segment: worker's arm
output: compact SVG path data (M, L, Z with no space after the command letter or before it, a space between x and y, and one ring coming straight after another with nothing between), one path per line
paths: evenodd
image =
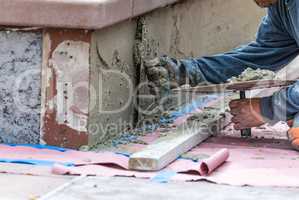
M269 120L274 122L281 121L288 121L286 120L293 118L298 112L299 114L299 82L298 80L295 84L285 89L280 90L280 91L275 93L273 96L264 98L261 101L261 111L266 120Z
M268 14L263 20L258 32L256 41L227 53L196 59L181 60L186 69L190 81L194 84L199 84L195 81L200 80L197 76L202 76L208 81L214 83L224 82L232 76L238 75L248 67L266 69L275 71L283 67L296 57L299 53L298 45L291 34L295 34L293 28L299 25L291 26L291 22L289 16L284 10L286 8L281 1L268 9ZM255 115L249 111L252 107L249 100L242 102L249 106L238 105L238 102L232 102L235 107L235 112L241 112L241 106L245 109L243 114L236 114L238 119L233 118L237 122L241 122L237 128L241 129L247 126L258 126L263 122L258 114L263 116L265 122L269 121L276 122L281 120L285 121L299 112L299 82L290 87L282 90L269 97L259 99L260 109L255 102ZM250 121L247 115L253 114L251 124L245 124L245 121ZM242 115L246 117L243 119L239 119Z
M155 83L159 87L164 84L165 92L169 87L167 84L167 71L171 74L170 81L174 80L180 84L184 84L183 78L186 77L193 86L205 81L216 83L226 82L230 77L240 75L246 68L250 67L254 69L261 68L261 69L278 70L287 64L297 56L299 52L298 45L294 39L295 29L286 10L286 5L283 4L283 1L279 1L268 9L268 14L263 20L258 31L256 41L226 53L195 59L188 59L178 60L166 57L161 59L167 64L152 64L148 71L149 80ZM264 98L260 100L262 115L268 118L277 118L279 111L283 110L283 104L288 105L288 111L286 117L290 117L291 114L296 111L298 112L299 98L290 100L289 96L295 96L294 91L295 85L276 94L272 97ZM165 70L161 72L162 66L167 66ZM284 103L280 102L283 98L286 102ZM287 98L281 97L284 93ZM239 106L235 104L235 109ZM160 66L156 68L151 66ZM280 111L280 120L282 115ZM246 105L250 104L246 101ZM294 7L295 11L298 9Z
M251 122L252 126L261 124L261 119L259 114L263 116L263 122L270 122L285 121L299 112L299 84L298 82L293 85L276 93L272 96L259 99L259 108L256 106L252 106L251 100L235 101L231 103L234 116L233 120L236 124L236 129L242 129L247 126L246 122L248 118L242 118L242 116L250 115L252 118ZM264 21L260 29L257 40L258 43L263 44L270 47L278 45L282 48L288 43L291 45L284 49L291 49L289 56L284 58L284 53L274 56L273 59L277 61L277 58L283 59L287 62L295 56L298 55L298 46L293 39L287 37L293 34L294 38L298 36L299 24L297 23L297 13L299 10L299 5L291 10L289 8L289 15L285 14L287 9L282 7L281 2L278 4L270 8L268 17ZM269 33L262 30L271 30ZM269 37L273 35L276 37ZM278 38L277 42L274 41ZM240 109L241 106L244 109ZM244 114L245 112L250 114ZM273 28L266 28L271 27Z
M298 45L294 39L295 30L291 23L290 17L286 10L286 5L284 5L283 1L278 1L276 4L268 8L268 15L264 17L256 36L256 41L250 43L235 49L229 52L212 56L198 58L184 59L180 60L167 57L161 57L162 62L160 64L158 59L154 62L152 61L144 65L149 69L147 72L149 80L159 87L165 83L164 79L167 80L167 75L162 66L166 66L166 68L171 75L169 80L182 84L187 83L182 79L186 78L191 85L197 85L204 81L207 81L211 83L219 83L226 82L230 77L240 75L246 68L250 67L254 69L260 68L275 71L282 68L297 56L299 52ZM163 78L161 79L161 74L163 74ZM240 34L242 34L242 30L240 30Z
M203 76L208 81L212 83L218 83L225 82L233 76L236 76L242 73L246 68L250 67L254 69L260 68L275 71L281 68L287 64L297 56L299 51L297 43L291 36L291 28L286 26L285 22L288 16L282 16L280 9L281 3L276 4L268 9L268 15L263 20L257 34L257 39L249 44L223 54L195 59L190 59L180 60L180 61L186 69L189 78L192 84L196 85L198 80L203 80L198 78L198 76Z
M259 126L267 122L274 123L281 121L286 121L293 118L297 113L297 124L299 127L299 80L296 83L289 87L281 90L277 92L273 95L269 97L252 99L238 100L231 101L230 104L231 112L233 115L232 121L235 123L235 128L238 130ZM299 130L298 132L298 139L299 137ZM299 139L298 144L299 146Z

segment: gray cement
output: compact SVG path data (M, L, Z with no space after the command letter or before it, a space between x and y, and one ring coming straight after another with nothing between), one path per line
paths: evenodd
M37 200L41 196L68 182L72 179L72 177L62 176L32 176L20 175L4 174L0 174L0 200Z
M113 74L102 75L105 70L116 70L125 72L130 78L135 85L139 82L143 83L147 81L141 58L145 56L152 56L165 54L174 57L179 58L198 57L217 53L229 50L243 43L253 40L256 31L261 18L265 14L264 10L259 8L251 1L228 0L224 2L223 0L190 0L181 2L169 7L158 9L139 18L126 21L105 29L94 31L91 50L90 99L90 117L88 123L88 128L90 136L90 144L97 144L118 136L123 129L125 124L130 125L135 125L137 119L141 121L147 118L139 112L137 116L133 106L134 102L130 102L128 108L119 112L109 113L100 111L114 111L123 106L125 102L129 100L127 84L122 78ZM143 110L153 103L155 98L149 96L149 91L147 86L142 86L139 91L138 95L147 95L146 98L139 98L137 102L139 106ZM155 117L159 111L148 114L151 119ZM232 12L226 12L234 8ZM151 106L149 110L154 110Z
M39 143L40 131L40 81L41 59L41 33L31 33L13 32L1 31L0 34L0 110L0 142L11 143Z
M293 188L279 188L257 187L237 187L213 184L204 182L184 183L173 183L163 184L152 182L148 180L142 180L130 178L111 178L89 177L91 178L86 178L57 193L47 200L59 200L64 199L73 200L90 199L113 200L138 200L142 199L153 200L179 200L183 199L194 200L202 199L209 200L255 200L259 199L266 200L294 200L299 198L299 189Z
M136 29L136 21L128 21L115 26L101 30L96 31L93 36L91 50L91 54L92 58L91 63L91 69L90 80L91 92L89 109L90 115L88 126L90 137L90 143L91 145L99 143L110 142L112 137L113 138L117 137L121 131L133 126L135 113L134 111L133 100L134 90L136 83L136 71L133 62L133 52Z
M136 40L137 53L135 52L137 62L136 63L140 71L140 82L146 82L145 70L140 61L142 57L158 55L167 55L176 58L195 58L214 54L227 51L240 45L253 40L261 18L265 14L265 10L258 8L253 1L247 1L229 0L225 1L219 0L187 0L166 8L158 9L153 12L143 16L142 21L138 23L138 32ZM172 96L171 107L177 108L182 103L186 101L183 97ZM153 99L142 99L138 102L143 109L148 107L153 103ZM149 88L144 88L140 92L144 95L149 93ZM232 8L235 8L230 12L226 12Z
M166 8L159 9L145 16L147 24L148 35L158 43L160 53L166 54L178 58L197 57L204 56L227 51L240 45L253 40L261 19L265 14L265 10L261 9L252 1L228 0L187 0Z
M248 68L242 72L239 76L230 78L228 81L228 82L233 83L243 82L245 81L262 80L272 80L274 79L276 75L275 72L268 70L257 69L255 70L251 68Z

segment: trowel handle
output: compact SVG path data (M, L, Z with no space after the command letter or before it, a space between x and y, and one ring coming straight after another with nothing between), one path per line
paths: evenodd
M247 138L251 137L252 133L251 135L251 128L247 128L249 129L245 129L241 130L241 137L243 137ZM240 99L246 99L246 91L240 91Z

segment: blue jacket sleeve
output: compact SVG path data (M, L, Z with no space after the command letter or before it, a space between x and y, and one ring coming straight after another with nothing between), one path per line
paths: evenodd
M218 83L225 82L233 76L236 76L243 72L248 67L255 69L259 68L277 71L287 64L297 56L299 51L294 35L299 28L299 24L294 24L291 19L292 14L285 6L284 1L281 1L268 9L268 14L263 19L257 34L256 41L252 42L247 45L237 48L229 52L212 56L195 59L189 59L181 60L191 84L194 85L199 84L199 81L205 80L212 83ZM290 87L282 90L269 97L263 98L261 105L262 114L268 121L275 122L291 118L299 112L299 82Z
M268 97L262 99L261 107L262 113L266 121L274 123L280 121L287 121L288 119L292 119L298 112L299 114L299 82L298 80L295 84L285 89L283 89L277 92L272 96Z
M274 5L268 9L268 15L264 17L261 24L256 37L256 41L252 42L247 45L237 48L229 52L212 56L195 59L188 59L180 60L184 67L191 84L194 85L200 84L196 80L203 80L197 76L203 76L205 80L211 83L221 83L226 81L233 76L236 76L242 73L248 67L255 69L259 68L262 69L266 69L274 71L278 70L287 64L298 55L298 50L297 43L290 34L283 18L287 16L281 16L283 15L279 9L279 5Z

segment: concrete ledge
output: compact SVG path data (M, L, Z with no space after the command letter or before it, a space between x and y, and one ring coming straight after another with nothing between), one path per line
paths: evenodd
M177 2L179 0L134 0L133 11L133 15L136 16L137 16L155 9L159 7L163 7L170 4Z
M179 0L0 0L1 5L0 8L0 25L15 26L27 26L50 27L76 28L93 29L99 29L136 16L152 10L159 7L162 7L175 2Z

